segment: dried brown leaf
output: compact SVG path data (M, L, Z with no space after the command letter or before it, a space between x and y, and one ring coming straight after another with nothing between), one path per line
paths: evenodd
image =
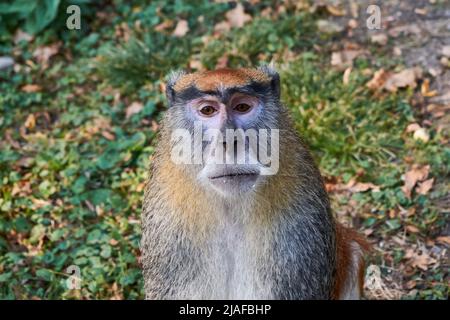
M101 133L104 138L111 141L115 140L115 135L112 133L108 131L102 131L102 133Z
M345 9L340 8L336 6L331 5L327 5L326 8L329 13L334 16L342 16L346 15L346 13Z
M407 133L414 132L420 129L422 127L417 123L412 123L407 126L406 131Z
M429 173L430 168L429 164L425 166L421 167L414 166L413 169L405 173L404 178L404 185L402 189L406 196L409 198L411 197L411 193L417 182L422 181L426 179Z
M403 88L408 87L414 88L418 85L416 81L422 77L422 69L419 67L410 68L406 69L394 74L390 75L387 79L384 85L385 89L391 92L396 92L399 88Z
M348 85L348 84L350 80L350 76L352 69L350 66L349 68L348 68L344 71L343 78L343 83L344 85Z
M417 188L416 190L418 194L425 195L430 191L432 187L434 182L434 178L430 178L432 179L429 179L419 183Z
M33 93L38 92L42 90L42 87L38 85L34 84L28 84L23 86L22 85L21 90L24 92L29 93Z
M450 236L440 236L436 238L436 241L443 244L447 244L450 245Z
M427 271L429 266L436 263L438 261L437 260L430 256L428 252L425 248L426 247L422 247L420 250L408 249L407 250L405 256L406 259L408 259L408 263L411 267L416 268L418 268L424 271Z
M351 67L353 64L353 60L359 56L363 55L366 52L362 50L344 50L337 52L333 52L331 56L331 65L336 68L340 70L344 70L347 68Z
M33 57L36 59L39 64L41 64L43 69L47 68L50 60L54 55L58 54L61 46L61 42L57 42L53 44L48 46L41 46L36 49L33 53Z
M31 129L30 130L34 128L36 124L36 120L34 114L29 114L24 124L24 125L27 129Z
M243 27L246 23L252 20L252 17L248 14L245 13L242 3L238 3L236 7L225 14L225 16L229 24L232 28L239 28Z
M384 33L380 33L372 35L370 39L372 43L378 44L379 45L384 46L387 44L388 40L388 38L386 34Z
M375 72L373 77L366 85L369 89L374 90L381 89L384 85L390 74L383 69L381 69Z
M143 108L143 104L135 101L136 102L131 103L126 109L126 117L127 119L131 117L131 116L140 112Z
M189 26L187 21L185 20L179 20L172 34L177 37L182 37L186 35L189 30Z

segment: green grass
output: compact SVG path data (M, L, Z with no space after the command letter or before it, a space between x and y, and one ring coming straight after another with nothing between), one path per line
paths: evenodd
M282 79L283 100L290 108L298 130L305 137L325 177L345 182L354 177L380 186L381 190L333 196L333 207L338 210L351 204L354 214L350 219L362 229L375 229L370 239L376 243L381 240L392 243L393 249L383 254L378 252L370 259L383 267L382 272L401 266L405 247L395 247L391 237L404 234L404 227L411 224L421 229L418 235L408 235L408 244L438 235L448 218L437 201L449 191L444 181L449 172L450 149L441 145L442 134L431 128L431 140L424 145L405 133L407 124L417 121L418 115L409 102L413 92L393 94L375 94L364 87L370 76L364 76L363 68L374 67L369 60L357 59L347 86L342 83L342 73L329 69L329 46L334 40L317 32L314 15L289 9L276 19L258 17L268 2L264 1L250 10L254 19L244 27L219 36L204 44L201 36L213 34L214 25L223 20L231 4L211 5L207 0L192 4L179 2L156 2L148 6L139 1L112 1L100 10L109 16L111 23L101 23L90 13L82 31L72 32L51 26L36 36L33 42L12 44L13 30L0 36L0 55L13 55L22 70L0 73L0 135L5 138L0 141L0 299L40 298L45 299L75 298L92 299L122 298L133 299L143 298L143 283L137 259L140 234L139 223L144 182L155 143L156 125L165 107L164 92L160 89L166 75L171 69L186 68L191 59L199 60L211 69L226 52L231 67L254 65L274 59L278 63ZM425 196L414 194L411 200L403 196L401 176L410 166L405 157L413 158L415 163L431 165L431 175L437 179L433 191ZM417 293L409 298L443 299L449 294L445 282L449 269L438 268L427 272L418 270L406 280L419 277L422 282ZM64 44L45 70L42 65L26 62L34 59L32 53L38 46L51 44L60 39ZM164 20L188 19L191 32L181 39L172 37L169 31L157 32L152 29ZM66 290L66 267L77 264L81 269L82 290ZM400 208L416 208L416 214L410 217L389 217L388 211ZM136 100L143 103L142 111L126 119L126 107ZM130 26L130 42L116 36L114 31L124 23ZM27 93L20 89L27 84L38 84L43 88L39 92ZM281 57L289 50L294 58L285 62ZM29 115L34 116L35 125L24 126ZM136 20L140 20L140 28L134 28ZM322 46L323 50L317 51L314 45Z

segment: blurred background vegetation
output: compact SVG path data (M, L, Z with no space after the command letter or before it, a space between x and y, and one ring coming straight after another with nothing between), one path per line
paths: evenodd
M298 129L308 142L324 176L338 219L364 233L376 247L370 260L382 273L373 275L379 286L366 288L367 298L446 299L449 291L448 249L450 244L448 180L450 157L448 130L448 106L436 103L430 112L427 98L435 97L426 74L413 73L401 55L392 55L397 39L373 41L357 37L357 31L369 32L364 28L366 6L348 6L356 2L254 0L246 2L209 1L41 0L13 0L0 3L0 184L0 299L143 299L143 283L139 265L140 213L144 185L165 103L164 96L164 77L170 70L182 68L193 71L218 67L256 66L262 62L274 61L281 72L283 100L291 110ZM72 3L81 7L81 30L68 30L66 7ZM81 267L81 290L68 290L66 268L71 265ZM425 2L433 10L443 10L445 1Z

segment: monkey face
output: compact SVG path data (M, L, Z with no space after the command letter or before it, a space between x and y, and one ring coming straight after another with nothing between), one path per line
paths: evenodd
M277 114L279 114L279 86L278 76L261 70L245 69L232 70L226 69L198 74L180 75L170 81L167 88L170 105L168 118L172 129L172 160L195 176L195 180L205 188L214 190L225 197L241 195L257 191L259 185L265 181L270 174L268 168L279 161L273 157L279 157L273 149L279 142L274 140L275 136L274 131L278 130ZM271 158L267 159L267 148L271 148Z

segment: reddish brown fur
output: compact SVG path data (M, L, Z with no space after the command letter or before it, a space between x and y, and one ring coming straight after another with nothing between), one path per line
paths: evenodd
M348 283L348 278L352 267L354 250L351 245L354 242L359 245L363 253L364 253L370 250L370 244L360 234L353 230L344 226L340 223L336 223L336 246L337 250L336 259L337 259L336 266L337 270L336 271L335 286L333 294L333 299L337 299L341 298L344 290L345 290ZM363 292L364 276L364 260L362 256L359 259L357 272L358 280L358 285L361 293Z
M181 91L192 85L196 86L200 91L213 91L221 87L227 88L228 87L243 86L253 81L260 83L270 82L270 78L264 73L256 69L246 69L248 68L235 69L223 68L223 69L187 74L178 79L174 87L174 91Z

